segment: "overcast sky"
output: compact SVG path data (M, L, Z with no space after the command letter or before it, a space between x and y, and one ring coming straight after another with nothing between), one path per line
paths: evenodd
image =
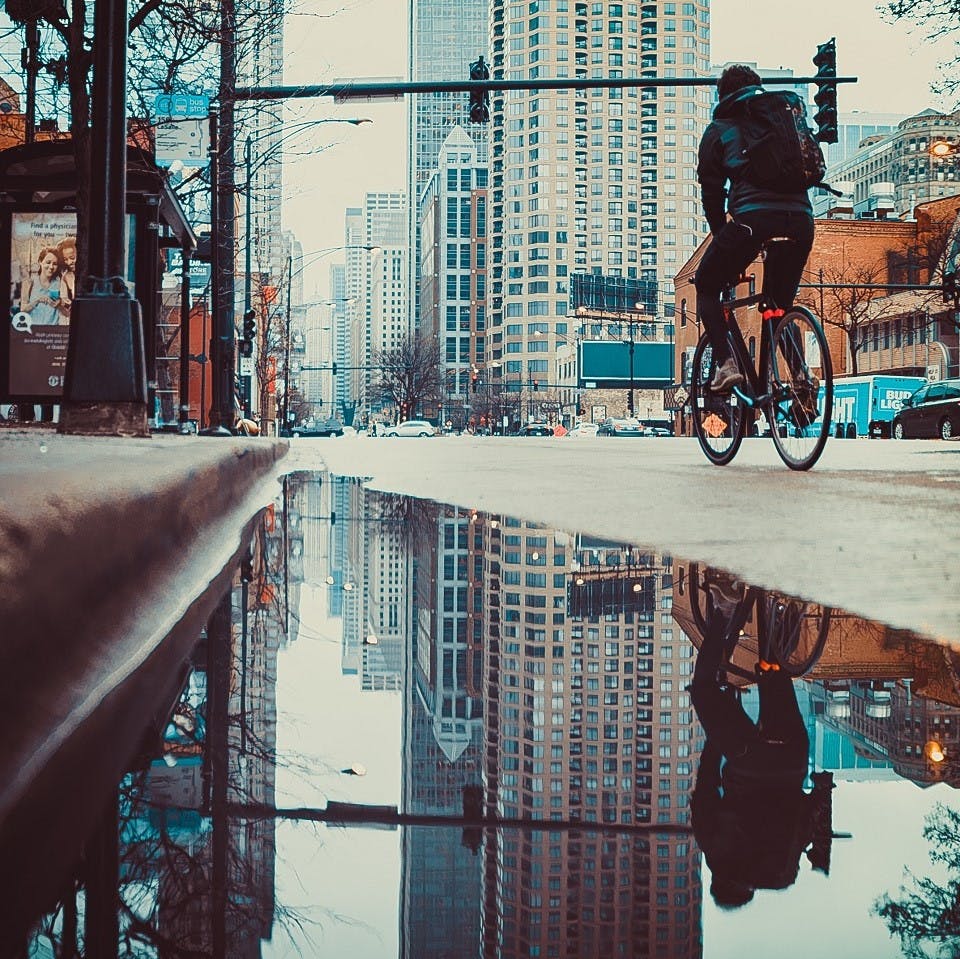
M799 75L813 73L811 59L818 43L836 35L839 74L857 76L860 82L840 88L839 105L841 112L855 109L910 114L928 107L949 110L955 105L935 98L929 87L939 74L938 64L955 56L956 43L933 45L903 24L885 24L874 0L773 0L712 0L712 61L718 63L734 60L757 62L763 67L789 66ZM403 103L336 105L328 98L297 102L287 107L289 118L369 117L375 122L358 127L328 123L316 128L315 140L305 145L311 155L287 158L284 223L297 234L307 252L343 243L343 208L361 204L365 191L405 189L406 110ZM286 83L323 83L338 78L365 78L407 75L406 0L303 0L304 15L292 17L286 35ZM317 272L308 271L306 293L328 295L325 264L336 261L337 254L319 258Z

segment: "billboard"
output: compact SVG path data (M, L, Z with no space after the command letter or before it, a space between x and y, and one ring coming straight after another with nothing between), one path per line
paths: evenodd
M587 388L613 388L626 387L631 384L630 357L630 342L618 340L582 340L580 344L580 385ZM632 383L635 388L661 388L673 384L672 365L673 347L671 343L642 341L633 343L633 372Z
M75 269L77 257L76 216L73 212L45 211L41 212L13 212L11 216L9 327L8 334L8 392L11 397L38 398L59 397L62 391L66 362L71 305L76 292Z

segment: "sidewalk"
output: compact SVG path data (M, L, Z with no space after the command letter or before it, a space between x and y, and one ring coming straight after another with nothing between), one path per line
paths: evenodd
M41 815L51 824L44 834L51 848L29 848L24 856L65 855L56 845L64 795L72 795L77 819L85 786L122 757L100 757L104 768L76 767L77 742L102 737L108 712L116 723L118 697L149 697L176 679L216 602L229 584L251 518L274 497L287 442L258 438L206 438L171 435L140 439L68 437L42 427L0 430L0 612L4 655L0 694L14 723L0 744L0 847L7 849Z

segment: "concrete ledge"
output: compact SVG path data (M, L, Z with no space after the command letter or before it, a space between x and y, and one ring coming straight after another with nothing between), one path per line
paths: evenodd
M246 541L245 529L254 513L273 499L286 443L257 438L215 439L176 437L125 440L66 437L43 430L0 433L0 618L4 661L0 691L12 722L0 743L0 819L6 839L11 825L24 819L25 800L42 780L50 791L58 779L50 770L73 770L72 790L84 789L82 774L68 759L70 739L84 730L109 728L102 708L119 689L135 690L149 711L152 695L163 694L195 642L206 617L233 575L228 568ZM119 747L111 767L126 761Z

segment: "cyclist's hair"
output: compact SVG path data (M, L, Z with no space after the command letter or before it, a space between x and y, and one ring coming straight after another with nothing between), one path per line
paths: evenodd
M742 64L734 64L724 69L717 82L719 99L722 99L744 87L757 85L761 85L761 77L751 68Z

